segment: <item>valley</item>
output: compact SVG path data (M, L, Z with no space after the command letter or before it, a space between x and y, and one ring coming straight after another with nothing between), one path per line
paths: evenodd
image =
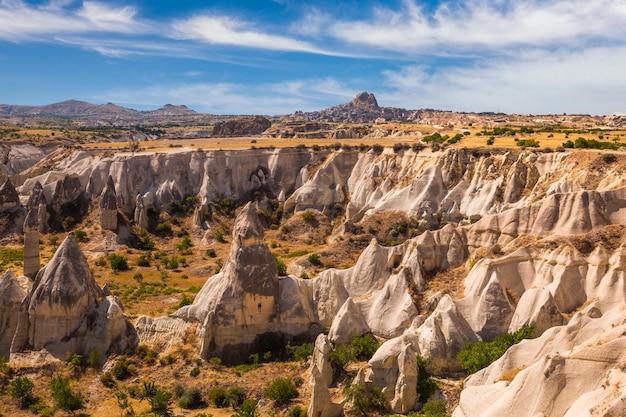
M2 142L0 205L1 268L0 295L0 393L4 403L0 415L135 415L234 416L260 415L330 417L343 415L480 416L616 416L624 414L626 276L624 271L626 207L626 131L618 117L544 117L458 114L380 108L372 95L359 95L353 102L327 110L272 119L261 133L239 135L238 117L198 126L172 127L154 135L113 125L106 133L46 125L37 117L30 126L7 125ZM50 382L61 375L82 398L82 408L62 409ZM185 137L185 131L211 132L216 123L229 123L230 137ZM27 385L32 380L31 397L17 394L16 379Z

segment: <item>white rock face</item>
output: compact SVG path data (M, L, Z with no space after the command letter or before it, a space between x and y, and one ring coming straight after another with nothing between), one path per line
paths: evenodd
M623 368L626 360L626 316L623 308L617 307L597 318L597 307L592 307L574 316L568 325L547 330L540 338L525 341L513 347L500 359L468 379L459 404L453 415L457 417L479 416L483 417L509 415L514 416L590 416L594 415L613 416L624 415L626 395L621 388L626 381L626 373Z
M9 269L0 278L0 356L9 357L12 340L17 328L20 306L25 298L33 283L26 277L19 278L15 277L13 271Z
M11 346L11 352L18 352L25 349L38 350L45 349L55 357L64 357L67 352L86 354L93 348L104 354L113 349L122 350L136 343L134 330L123 314L123 308L115 297L105 296L101 289L97 287L86 260L72 234L71 233L59 247L50 262L40 270L30 291L21 306L18 324Z
M333 370L329 360L329 355L333 347L325 335L320 334L316 340L312 361L310 369L311 375L310 383L312 394L307 416L312 417L337 417L343 415L343 403L333 403L330 395L329 388L333 379Z

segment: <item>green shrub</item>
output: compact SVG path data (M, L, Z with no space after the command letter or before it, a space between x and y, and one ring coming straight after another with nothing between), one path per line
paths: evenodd
M129 268L127 260L125 256L115 254L111 254L109 257L110 265L112 270L116 272L129 270Z
M302 219L307 222L311 222L315 220L316 217L314 212L307 210L302 215Z
M85 362L83 356L78 354L75 354L71 355L67 355L69 356L69 360L67 362L67 366L68 370L75 373L81 370Z
M141 398L144 399L149 399L155 396L157 392L158 388L154 382L150 382L144 381L142 390L141 394Z
M87 238L87 233L83 230L81 229L77 229L79 230L75 230L74 233L75 238L79 241L85 241Z
M311 253L307 258L308 260L312 265L321 266L323 265L320 259L320 258L319 254L315 253Z
M113 369L113 373L117 380L125 380L131 376L130 364L128 360L125 356L121 356L114 365Z
M193 377L197 377L200 373L200 368L198 367L194 367L190 372L190 376Z
M354 337L351 342L350 347L353 351L354 356L358 359L369 360L374 354L379 347L379 344L375 337L370 333L365 333L367 334L359 335Z
M172 229L171 224L167 222L163 222L158 224L155 229L155 232L162 235L168 235L172 233Z
M38 401L33 392L34 387L34 383L26 376L20 376L13 379L9 385L8 390L9 395L13 398L20 401L20 406L22 409L26 409Z
M419 395L419 402L425 403L440 387L440 383L434 378L432 376L428 368L428 364L426 359L419 355L417 355L416 360L418 368L418 376L417 391Z
M288 417L306 417L307 415L307 410L298 405L297 405L290 409Z
M286 349L295 360L303 362L307 361L310 356L312 356L314 349L314 344L310 343L304 343L300 345L294 346L288 343Z
M257 408L258 404L258 401L253 399L246 399L236 411L236 413L231 417L258 417L259 413Z
M421 415L425 417L446 417L447 415L446 410L446 406L444 402L440 400L430 401L425 404L424 405L421 411Z
M103 386L107 388L113 388L116 384L111 372L104 372L100 377L100 381Z
M352 404L354 410L366 416L368 412L373 410L384 411L388 409L388 404L382 392L378 387L374 387L368 392L364 385L349 384L346 388L346 397Z
M242 388L238 387L233 387L228 390L226 394L227 402L233 409L236 409L242 405L246 400L246 393Z
M277 272L279 276L283 276L287 275L287 266L283 260L274 255L274 257L276 264Z
M298 391L293 381L289 378L277 378L268 384L264 392L264 396L274 402L275 406L281 406L288 403L292 399L298 396Z
M150 265L150 258L149 254L143 254L138 258L137 265L141 267L149 267Z
M491 342L480 341L475 343L467 343L463 349L459 353L457 357L462 367L469 373L474 373L487 366L502 356L508 348L520 342L521 340L531 338L535 329L531 326L521 328L518 332L504 334L497 337Z
M206 250L206 254L208 257L215 258L217 255L215 250L211 248L210 248Z
M217 408L223 408L228 407L229 403L226 391L220 387L216 387L209 390L208 395L209 401Z
M198 387L192 387L184 392L179 401L180 407L186 409L195 409L200 408L204 406L204 402L202 398L202 393Z
M221 243L225 243L226 242L225 239L223 232L219 231L217 231L215 235L215 239L219 242Z
M60 375L58 375L51 380L51 394L55 401L57 407L64 411L74 414L74 412L85 408L83 396L79 393L74 393L71 389L68 379Z
M155 394L149 401L151 408L151 412L157 416L164 417L168 417L173 415L171 405L172 397L172 393L159 389L158 388Z
M516 146L523 147L529 147L536 148L540 147L540 142L534 139L521 139L516 142Z

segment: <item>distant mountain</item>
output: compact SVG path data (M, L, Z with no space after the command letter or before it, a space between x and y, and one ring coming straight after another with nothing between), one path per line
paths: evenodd
M350 102L319 111L307 112L297 112L288 117L294 119L303 119L311 121L330 122L370 123L380 119L388 120L407 121L415 114L416 110L407 110L402 108L384 107L379 106L374 94L366 92L361 92Z
M198 114L198 113L184 105L177 105L167 104L159 109L152 111L147 112L152 115L168 116L177 115L175 116L188 115L194 115Z
M68 100L63 102L39 106L4 105L0 105L0 117L58 117L85 118L89 119L98 118L108 118L142 119L152 116L191 116L200 114L183 105L177 106L178 105L167 104L159 109L151 111L140 111L124 107L111 103L99 105L77 100Z

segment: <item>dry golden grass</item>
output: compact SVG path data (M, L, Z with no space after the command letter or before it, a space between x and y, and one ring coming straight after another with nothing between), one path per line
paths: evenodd
M521 366L519 367L513 368L506 371L501 374L497 381L501 381L512 382L519 372L520 372L526 368L526 366Z

